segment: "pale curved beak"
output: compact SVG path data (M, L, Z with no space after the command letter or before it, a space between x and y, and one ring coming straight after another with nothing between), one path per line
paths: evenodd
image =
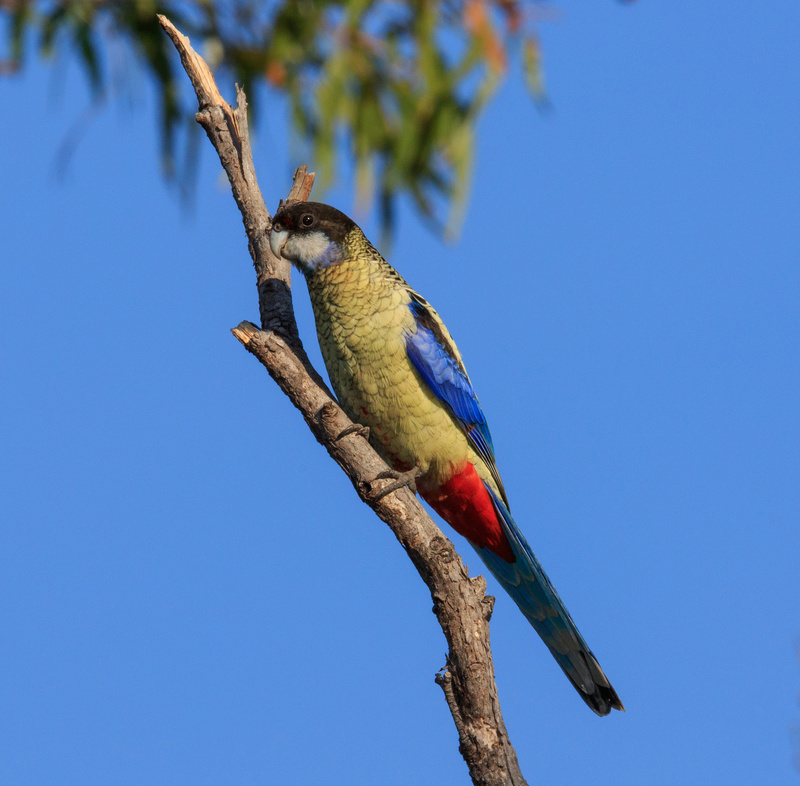
M270 233L269 241L272 252L276 257L281 258L283 248L288 240L289 234L288 230L277 231L273 228Z

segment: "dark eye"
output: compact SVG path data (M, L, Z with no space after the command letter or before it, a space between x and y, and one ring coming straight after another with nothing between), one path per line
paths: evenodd
M283 225L279 222L274 222L272 226L273 231L278 232L284 231L283 230Z
M301 217L301 222L303 226L308 227L312 226L314 222L314 216L310 214L306 214Z

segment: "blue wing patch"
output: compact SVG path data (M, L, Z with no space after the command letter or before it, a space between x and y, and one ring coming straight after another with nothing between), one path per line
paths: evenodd
M449 408L474 448L487 464L507 504L504 488L496 467L493 444L487 422L466 372L423 299L413 292L410 309L416 320L416 332L408 334L406 340L407 353L413 365L433 393Z

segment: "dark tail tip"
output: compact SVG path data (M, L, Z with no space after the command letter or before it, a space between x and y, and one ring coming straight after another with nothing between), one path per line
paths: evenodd
M610 685L603 685L595 684L595 692L591 694L585 693L579 689L580 694L586 703L597 715L602 717L608 715L612 709L625 712L625 708L615 691Z

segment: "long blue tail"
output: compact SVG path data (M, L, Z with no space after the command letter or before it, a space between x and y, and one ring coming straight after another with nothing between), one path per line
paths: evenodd
M568 678L589 707L600 716L605 716L613 709L624 711L624 707L596 659L572 620L570 615L505 505L487 485L487 489L494 503L502 527L507 537L516 560L508 562L487 549L475 547L482 560L512 598L543 640Z

